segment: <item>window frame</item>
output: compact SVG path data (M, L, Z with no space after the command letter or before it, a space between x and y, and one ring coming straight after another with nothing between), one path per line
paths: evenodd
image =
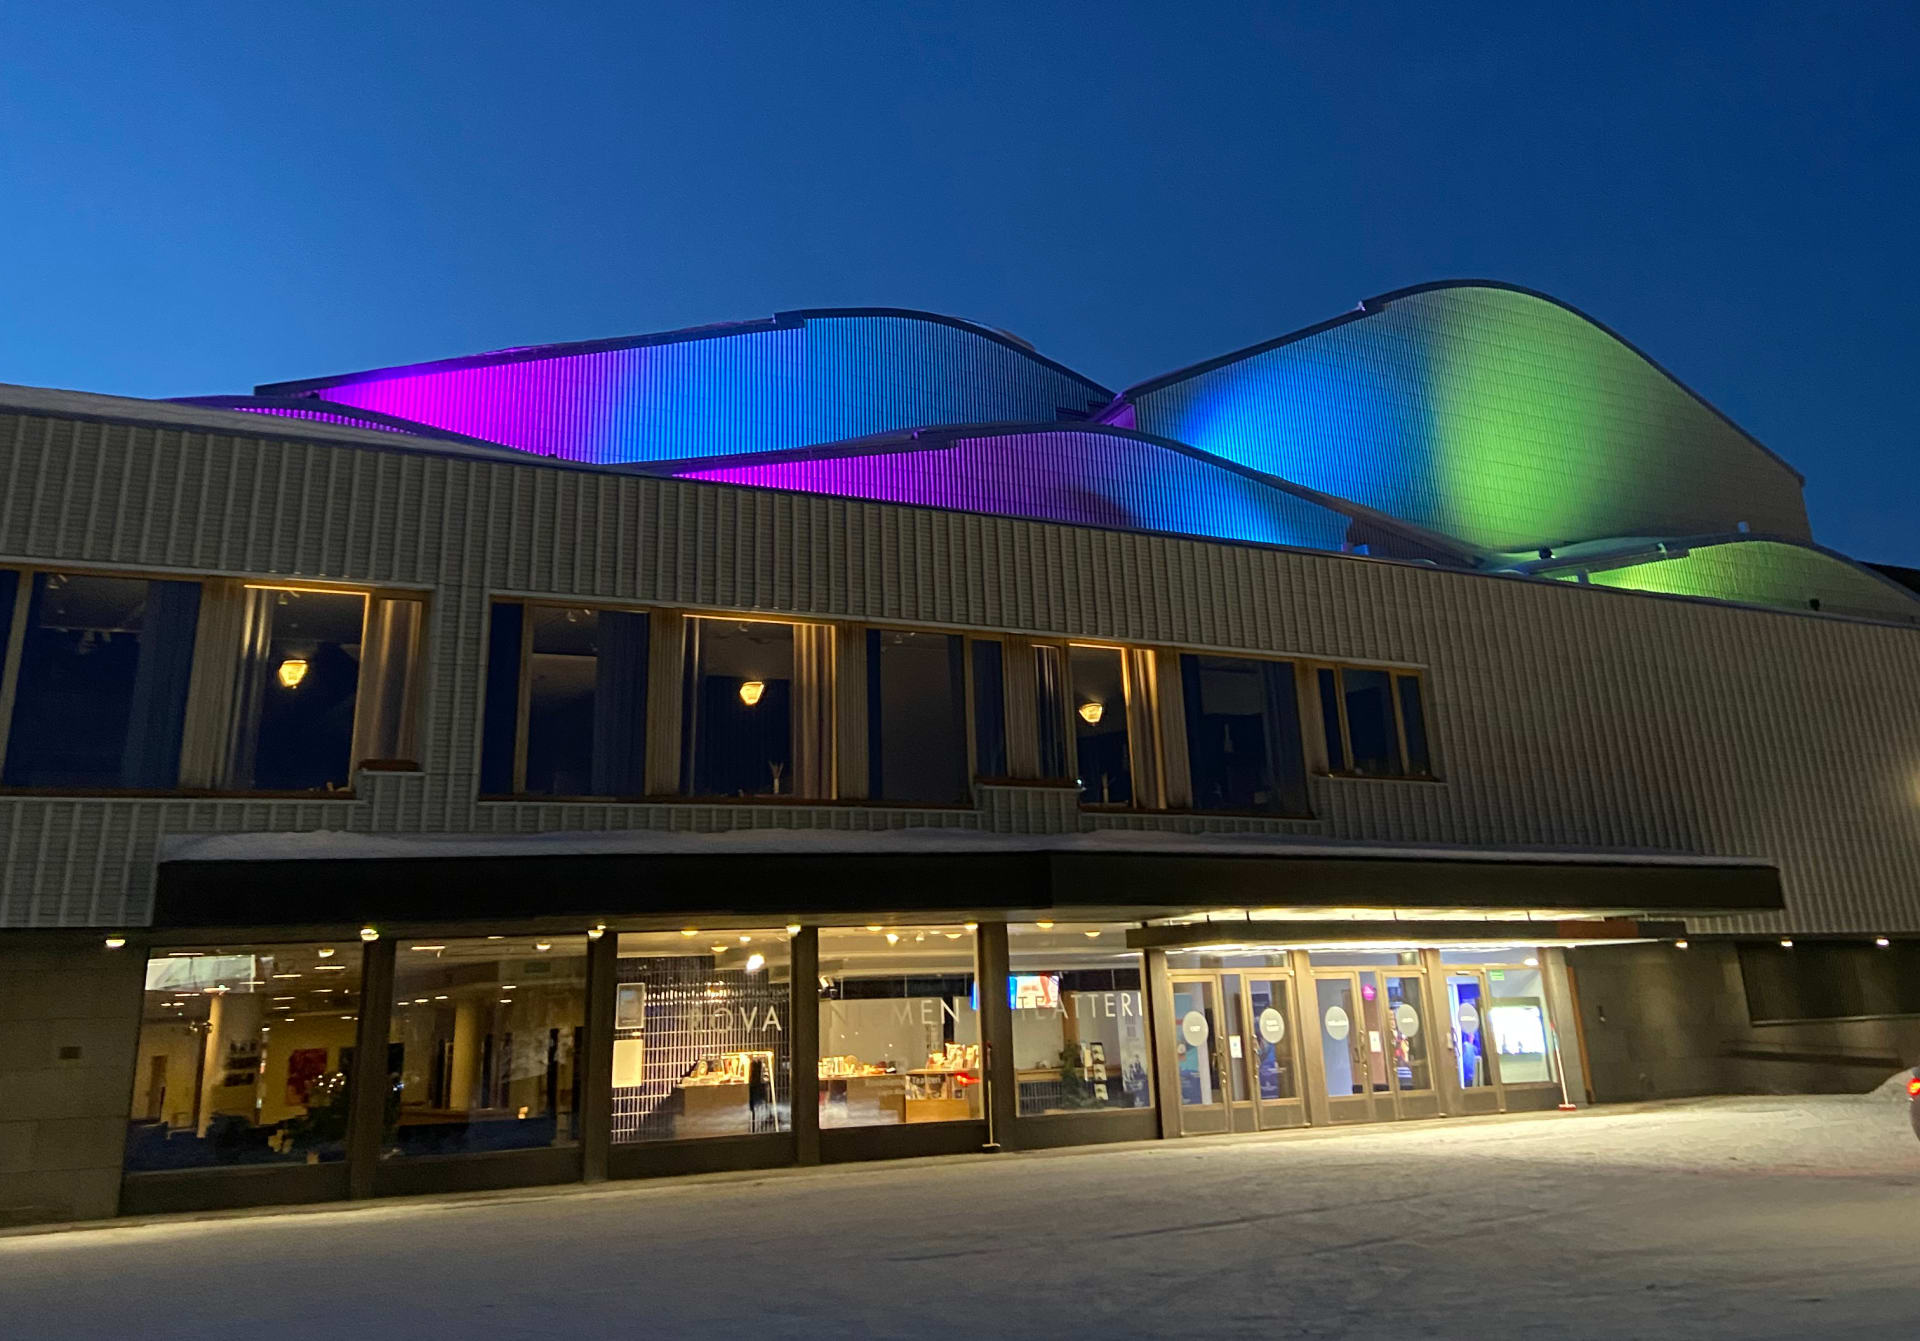
M1290 667L1303 782L1316 774L1309 744L1307 685L1313 681L1322 664L1295 656L1216 649L1184 647L1172 650L1180 660L1181 687L1180 716L1183 732L1189 733L1189 743L1181 764L1187 775L1188 805L1173 812L1211 816L1256 818L1266 820L1313 820L1317 818L1312 795L1307 791L1305 808L1297 812L1283 809L1205 808L1198 803L1196 782L1193 775L1190 736L1193 724L1188 712L1184 682L1186 658L1216 658Z
M1057 648L1062 681L1059 709L1059 728L1064 734L1067 775L1061 779L1045 778L1041 781L1072 781L1083 794L1077 712L1073 702L1072 649L1081 648L1114 653L1118 656L1122 687L1122 718L1127 740L1130 786L1134 799L1123 803L1105 803L1078 796L1075 803L1083 809L1111 812L1144 811L1139 801L1139 755L1142 744L1134 738L1133 717L1139 692L1130 654L1136 650L1159 651L1157 645L1124 643L1072 637L1029 639L1029 645L1036 652L1043 647ZM1037 723L1040 706L1038 681L1033 709ZM1156 742L1150 739L1144 745L1155 749ZM1148 704L1148 710L1158 710L1156 705Z
M1322 738L1318 772L1321 776L1372 781L1429 783L1443 781L1431 733L1431 697L1428 691L1429 678L1427 668L1314 660L1300 663L1312 684L1319 712L1312 714ZM1400 772L1381 774L1359 772L1353 765L1354 755L1346 702L1347 694L1344 675L1348 670L1382 672L1388 676L1388 697L1392 709L1395 741ZM1401 680L1414 679L1420 696L1428 767L1424 773L1411 770ZM1334 678L1335 691L1333 709L1338 719L1341 738L1338 744L1347 767L1335 770L1330 763L1332 742L1326 740L1327 706L1322 695L1319 672L1330 672Z

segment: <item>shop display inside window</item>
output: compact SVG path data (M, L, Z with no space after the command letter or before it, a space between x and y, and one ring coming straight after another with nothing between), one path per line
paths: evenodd
M789 1131L793 1096L789 1028L792 993L789 932L773 929L688 929L678 932L624 934L619 937L615 1018L612 1140L622 1143L746 1135Z
M957 926L872 926L860 929L824 929L819 933L820 1125L826 1128L969 1120L985 1116L972 928Z
M406 941L396 946L395 1001L389 1032L390 1093L384 1147L386 1157L462 1153L571 1144L578 1140L586 970L585 937L505 936L444 941Z
M351 1070L360 1007L361 949L357 943L162 950L149 957L131 1100L125 1168L132 1172L278 1163L320 1163L344 1159Z
M1126 950L1124 925L1017 925L1009 928L1011 971L1009 985L1019 1114L1024 1115L1151 1107L1152 1095L1140 955Z

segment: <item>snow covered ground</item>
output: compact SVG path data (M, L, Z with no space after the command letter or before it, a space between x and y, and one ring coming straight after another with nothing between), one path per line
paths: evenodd
M680 1180L97 1229L0 1240L0 1335L10 1338L476 1337L851 1336L1456 1336L1820 1337L1920 1335L1920 1150L1898 1099L1882 1096L1738 1099L1625 1109Z

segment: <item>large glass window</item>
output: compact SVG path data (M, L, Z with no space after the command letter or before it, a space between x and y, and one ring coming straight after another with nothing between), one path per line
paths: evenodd
M1491 967L1486 970L1489 993L1487 1023L1497 1057L1499 1077L1503 1084L1549 1083L1555 1079L1549 1032L1549 1018L1541 971L1536 967Z
M1428 777L1432 772L1421 678L1416 674L1357 667L1320 667L1316 674L1329 772L1369 777Z
M1194 803L1197 809L1303 814L1308 810L1297 696L1292 663L1187 654L1181 658L1186 711L1186 729Z
M795 628L785 623L698 618L687 620L687 684L683 708L687 769L685 788L690 795L717 797L803 795L796 774Z
M252 588L247 591L246 622L238 686L231 777L233 786L245 790L295 791L344 789L350 780L367 599L364 594Z
M460 1153L570 1144L578 1140L586 968L585 937L514 937L402 942L396 947L395 1000L389 1035L390 1096L385 1147L387 1156Z
M636 796L644 793L645 737L649 617L642 612L535 606L529 608L527 736L524 792L557 795Z
M788 932L771 929L621 934L618 947L613 1082L612 1140L623 1143L789 1131L793 1084L789 1038L793 999Z
M997 640L977 639L972 642L973 698L975 742L975 771L980 777L1005 778L1009 771L1007 756L1004 688L1003 645Z
M167 788L177 785L188 684L191 670L201 592L199 583L40 573L33 576L4 772L7 785L26 787Z
M1129 745L1126 683L1122 652L1118 649L1075 645L1068 652L1074 730L1082 801L1091 804L1129 805L1133 802L1132 765Z
M869 793L873 798L892 801L952 804L966 802L970 793L967 765L964 639L953 635L875 629L868 632Z
M1034 647L1036 758L1038 776L1049 779L1068 777L1067 740L1065 724L1066 670L1062 649L1051 644Z
M822 929L819 934L819 1099L822 1128L980 1119L983 1115L980 1033L975 986L975 945L970 927L937 925L875 926L859 929Z
M1125 948L1125 926L1104 924L1046 925L1013 925L1009 930L1013 1050L1021 1115L1150 1107L1152 1100L1141 957Z
M156 951L149 959L130 1107L126 1168L134 1172L269 1163L333 1161L344 1158L351 1069L359 1013L362 950L355 944L252 945Z

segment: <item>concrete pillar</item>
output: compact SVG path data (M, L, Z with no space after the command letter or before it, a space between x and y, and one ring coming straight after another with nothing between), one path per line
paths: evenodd
M818 928L805 927L793 936L789 945L792 984L788 1039L791 1069L790 1121L796 1144L796 1162L806 1166L820 1163L819 1057L820 1049L818 983Z
M574 1060L582 1069L580 1123L584 1181L595 1182L606 1179L611 1140L614 1024L616 1016L618 955L616 933L608 932L587 944L585 1055Z
M203 1063L196 1129L196 1135L205 1138L215 1116L241 1116L252 1122L258 1095L263 997L257 994L227 992L212 997Z
M1012 1015L1008 989L1009 956L1008 933L1005 922L982 922L976 933L977 989L980 1003L979 1014L990 1128L989 1145L995 1148L1009 1142L1017 1115L1017 1083L1012 1040Z
M454 1024L448 1086L448 1106L455 1109L472 1109L476 1104L483 1038L490 1015L490 1003L483 1005L481 991L491 994L490 988L477 991L470 989L457 997L454 1006Z
M393 1005L395 943L385 938L366 944L363 949L361 1002L351 1078L352 1093L347 1145L350 1197L365 1198L373 1195L375 1173L384 1140L387 1103L391 1084L387 1063L389 1030Z
M1164 1140L1180 1136L1180 1089L1174 1047L1178 1024L1174 1017L1173 997L1165 950L1151 949L1145 951L1147 987L1143 1002L1148 1016L1148 1028L1158 1104L1160 1135Z

